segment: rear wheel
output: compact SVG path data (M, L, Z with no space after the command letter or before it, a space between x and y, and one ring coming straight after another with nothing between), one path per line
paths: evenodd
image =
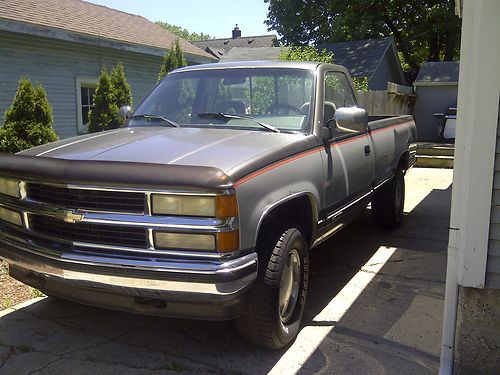
M392 180L378 191L374 195L371 206L372 212L372 217L376 226L385 230L395 229L400 226L403 218L403 212L405 196L405 187L404 174L402 169L398 167Z
M262 252L259 256L259 273L256 283L250 292L250 301L248 311L237 320L238 329L241 335L249 341L257 345L272 349L278 349L287 345L296 337L298 333L306 299L309 265L308 250L307 245L300 231L295 228L290 228L268 237L264 242Z

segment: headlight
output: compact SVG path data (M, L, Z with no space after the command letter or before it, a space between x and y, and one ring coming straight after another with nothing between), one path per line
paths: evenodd
M237 216L238 210L237 211L236 195L202 196L181 195L159 194L153 194L151 199L152 201L152 213L158 215L200 216L203 217L214 217L221 218Z
M0 220L6 221L7 222L18 226L22 226L22 219L20 213L5 208L0 206Z
M172 249L195 250L215 251L215 236L212 234L199 234L177 233L155 232L154 238L155 242L155 247L161 249Z
M160 249L185 250L192 250L212 252L216 251L222 253L232 252L238 250L239 246L239 230L232 230L232 231L208 234L175 233L158 231L154 231L154 242L155 248Z
M21 197L19 185L19 180L6 178L0 178L0 193L6 195L8 195L14 197L19 198Z

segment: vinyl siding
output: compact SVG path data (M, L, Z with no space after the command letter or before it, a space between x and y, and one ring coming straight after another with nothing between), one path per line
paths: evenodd
M369 82L369 90L387 90L387 82L393 82L399 84L406 84L402 80L398 70L397 62L394 60L392 50L391 52L391 47L389 47L380 62L377 68L373 74Z
M490 221L490 227L486 273L486 281L485 286L488 288L493 288L500 289L500 102L499 105L499 117L497 125L497 136L495 162L494 180L493 184L492 203Z
M427 86L422 85L416 86L416 91L415 118L417 130L418 141L422 141L437 142L441 141L438 135L438 122L434 114L437 113L444 113L448 107L457 105L458 87L458 83L450 83L450 85L436 86L431 85Z
M387 84L390 80L390 82L400 83L396 75L393 74L390 64L388 60L388 55L387 50L373 75L369 81L369 90L387 90Z
M39 82L47 92L48 99L53 108L54 128L61 139L78 135L77 114L76 78L81 77L98 78L101 68L110 69L119 62L123 63L126 76L132 90L134 106L138 105L154 86L161 64L161 57L87 45L22 34L0 31L0 113L3 123L3 115L14 97L20 76L28 76L32 82Z

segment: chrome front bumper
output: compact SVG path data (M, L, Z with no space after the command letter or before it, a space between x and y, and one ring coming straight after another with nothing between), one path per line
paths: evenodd
M51 295L87 304L129 311L159 315L189 317L208 319L228 319L237 315L236 305L257 276L257 253L251 253L234 258L207 260L165 258L149 259L136 259L82 254L57 250L37 240L13 238L0 228L0 257L7 262L12 276ZM164 309L144 309L144 301L162 301L168 303ZM100 298L91 294L113 296L117 298L116 302L111 298ZM228 311L219 311L226 303L234 307ZM186 308L178 309L178 304L186 304Z

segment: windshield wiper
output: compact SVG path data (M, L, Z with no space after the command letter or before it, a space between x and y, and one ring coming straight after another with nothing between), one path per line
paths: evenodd
M242 119L251 121L256 123L268 130L279 133L280 131L279 129L271 125L255 120L253 117L249 116L244 116L228 114L222 112L220 113L203 112L197 114L197 117L201 118L216 119Z
M140 114L136 115L132 115L131 119L138 118L153 119L160 120L165 123L166 123L172 127L180 127L180 125L173 121L165 117L159 115L149 114Z

